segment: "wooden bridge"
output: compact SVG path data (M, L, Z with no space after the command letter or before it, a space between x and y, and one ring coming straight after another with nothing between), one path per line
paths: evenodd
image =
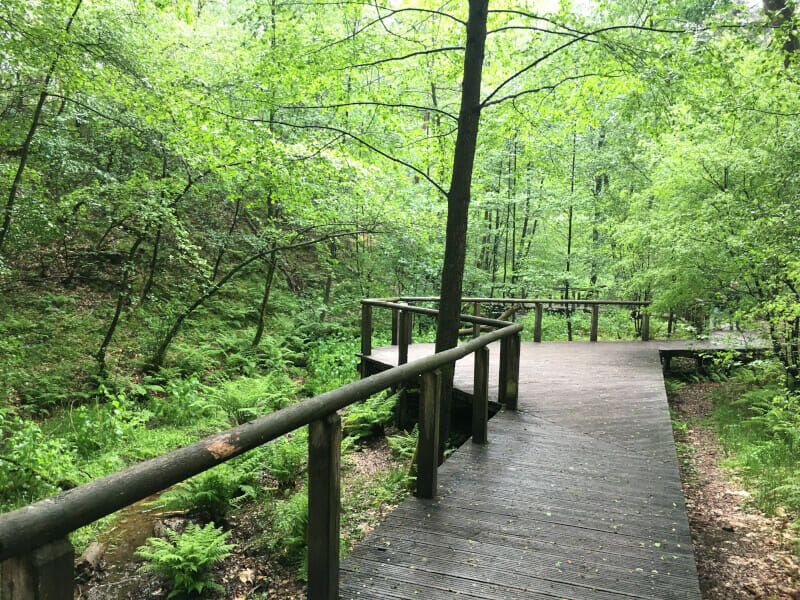
M626 305L637 311L642 343L520 343L521 325L479 316L481 301L504 302L508 299L464 299L474 304L473 315L460 315L476 339L433 355L433 344L411 344L411 315L436 315L437 310L401 303L436 299L362 300L362 374L367 377L17 510L0 515L0 599L5 600L72 600L74 550L67 536L72 531L303 426L309 425L308 598L314 600L345 598L484 598L494 600L613 599L700 599L699 590L661 372L660 353L666 357L714 351L714 344L648 342L647 302L556 300L563 305L582 305L592 312L591 338L595 341L602 304ZM411 381L420 385L417 498L405 501L339 567L339 550L341 409L376 393ZM440 369L455 369L454 389L471 402L473 443L466 444L438 469ZM393 346L372 350L372 307L390 308ZM541 339L541 312L548 300L511 299L513 303L535 305L534 339ZM490 396L505 408L486 424Z
M341 598L387 598L596 599L700 599L700 594L664 387L658 342L567 342L521 345L517 411L503 410L489 422L488 444L465 444L440 467L437 498L406 500L343 561ZM472 354L456 363L456 387L472 395ZM398 363L398 346L375 349L368 358L389 367ZM433 352L433 344L412 344L407 350L411 361ZM498 373L499 346L490 346L490 373ZM490 377L490 396L497 398L497 379Z

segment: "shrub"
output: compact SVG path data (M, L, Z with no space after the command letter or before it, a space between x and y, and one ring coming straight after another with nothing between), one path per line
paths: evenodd
M177 378L170 379L165 385L165 394L163 398L154 398L150 404L153 411L159 418L174 425L189 425L197 423L198 419L211 418L217 416L217 408L214 403L201 395L201 386L196 375L185 379Z
M157 538L148 538L147 544L138 548L135 554L150 562L141 568L144 570L155 572L167 579L174 586L168 598L183 594L202 593L205 588L224 589L212 581L209 570L214 563L229 555L234 545L225 542L229 533L216 528L212 522L202 528L195 524L189 524L183 535L173 531L168 532L168 540Z
M286 436L274 441L266 447L266 466L268 471L278 482L281 487L289 487L294 484L302 472L307 461L308 437L307 427L298 430L290 437Z
M77 477L77 471L73 462L73 450L65 441L57 439L47 439L37 424L18 418L13 424L4 422L0 414L0 512L4 512L57 493L75 485L74 481Z
M206 521L220 521L226 517L230 509L231 500L240 491L240 483L234 468L227 464L223 464L195 476L162 494L156 503L164 506L165 510L186 510Z
M308 499L307 490L304 488L291 496L288 500L280 502L274 507L272 528L275 534L271 546L271 550L277 553L290 563L299 569L298 578L306 579L306 573L308 522Z
M399 394L390 394L386 392L381 392L361 402L349 406L343 413L343 430L347 435L357 438L363 438L378 435L383 435L385 424L391 421L394 416L394 408Z
M99 395L92 403L80 406L73 410L70 417L72 429L70 437L82 457L88 457L94 452L103 448L113 448L129 436L132 432L146 423L152 415L149 411L137 410L133 403L127 400L124 394L112 394L108 389L101 385L99 389Z

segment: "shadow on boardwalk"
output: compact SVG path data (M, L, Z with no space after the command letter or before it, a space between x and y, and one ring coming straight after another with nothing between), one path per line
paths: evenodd
M519 412L502 411L490 421L488 446L464 445L439 470L439 498L432 500L407 499L347 557L342 566L342 598L391 598L588 599L700 599L699 589L658 352L659 342L523 343L520 365ZM457 364L456 386L471 392L471 360L470 356ZM390 364L396 362L396 348L375 349L371 358ZM496 398L498 348L492 347L490 394ZM409 360L434 352L431 344L411 346Z

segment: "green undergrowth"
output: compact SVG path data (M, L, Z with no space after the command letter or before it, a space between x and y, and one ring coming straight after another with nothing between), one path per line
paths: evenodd
M9 311L0 324L0 394L0 512L11 510L189 444L205 436L248 421L358 379L356 352L360 351L357 323L349 319L317 321L310 314L281 312L281 303L292 304L278 294L260 345L252 349L252 307L230 304L224 295L195 313L171 348L165 367L150 373L140 370L147 352L139 353L133 348L149 335L153 347L170 309L154 305L149 312L133 310L118 335L107 373L101 380L92 376L92 351L95 347L98 313L88 300L78 312L79 300L70 296L46 297L37 305L10 306L8 298L0 300ZM302 575L308 514L306 489L308 433L304 427L170 488L155 501L153 508L184 515L199 526L212 523L228 527L233 513L240 510L254 512L261 528L262 550ZM416 435L398 436L397 467L358 479L344 496L343 551L364 532L363 522L378 519L384 505L396 503L410 488L408 447L416 443ZM214 587L200 571L208 567L195 539L203 536L195 527L188 536L175 534L140 555L148 558L148 568L170 579L175 591ZM350 453L384 436L393 416L396 397L387 391L342 410L343 452ZM113 515L71 534L73 543L79 552L103 530L113 530ZM375 346L388 344L388 330L373 337ZM197 577L181 574L198 566ZM128 370L122 368L125 357L131 360Z
M726 364L724 359L702 378L718 383L711 392L712 411L703 425L715 428L726 455L723 465L733 471L751 494L751 502L768 515L785 514L794 520L797 530L800 513L800 392L789 390L783 385L784 378L780 368L774 361L756 361L747 366ZM681 445L687 446L679 434L686 426L686 421L672 419L678 441L679 458L687 458L692 449L687 447L682 454ZM683 382L668 383L668 389L679 390ZM794 540L794 553L800 552L800 536Z
M591 311L581 309L570 312L569 318L562 312L544 310L542 318L542 341L567 341L569 337L569 323L571 323L572 339L588 341L591 333ZM617 307L604 307L598 316L598 340L603 341L632 340L639 338L641 334L630 310ZM655 315L650 318L650 339L667 338L667 320ZM531 307L520 320L525 325L522 334L523 341L533 341L535 312ZM682 328L677 327L672 337L680 337L687 333Z

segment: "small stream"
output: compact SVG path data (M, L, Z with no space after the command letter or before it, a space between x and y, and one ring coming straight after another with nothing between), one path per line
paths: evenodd
M98 541L106 546L102 562L104 568L100 578L94 578L87 583L76 584L74 600L136 600L153 597L155 590L150 590L146 579L136 572L139 560L134 554L137 548L144 544L149 537L153 537L156 524L163 516L161 508L152 504L159 499L157 494L120 510L111 528L99 534Z

